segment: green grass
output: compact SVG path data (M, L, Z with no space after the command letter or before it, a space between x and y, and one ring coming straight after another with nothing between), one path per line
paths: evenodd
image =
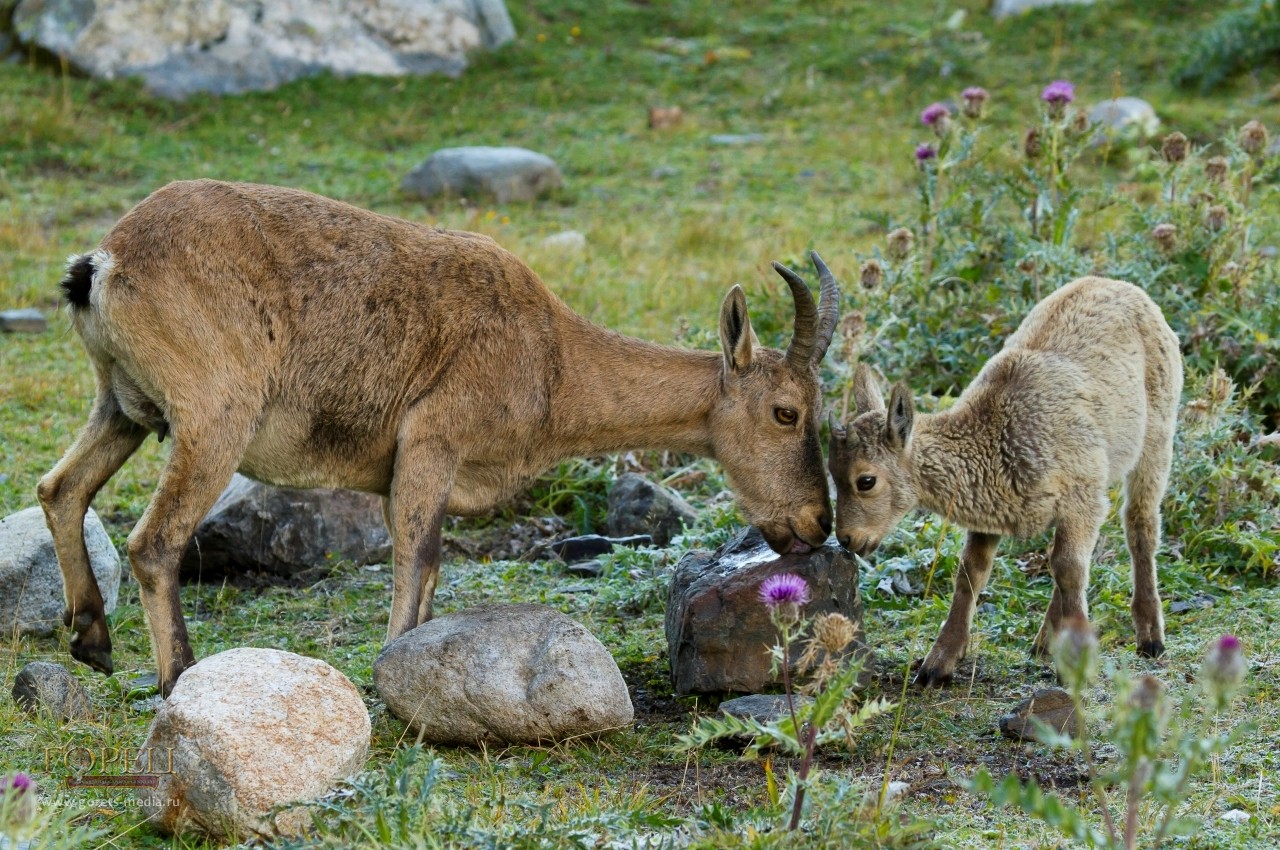
M0 68L0 307L53 307L64 257L91 247L129 207L168 180L204 176L294 185L413 220L487 232L526 260L570 305L599 323L658 340L710 346L718 302L732 283L743 283L763 340L779 342L788 307L768 260L794 261L816 246L851 291L858 260L912 209L912 148L928 136L916 117L924 106L976 83L991 90L994 129L1018 130L1046 81L1070 78L1086 103L1120 92L1154 102L1166 123L1201 144L1253 118L1276 114L1268 96L1277 68L1261 68L1210 96L1176 90L1167 82L1187 35L1213 18L1217 5L1179 0L1123 0L992 23L982 2L650 2L510 2L521 39L495 54L480 57L461 79L306 79L269 93L174 103L152 100L130 82L98 83L23 64ZM643 818L702 816L709 844L745 847L777 837L733 837L766 801L764 770L722 751L675 757L669 747L707 701L670 700L661 624L668 572L684 546L623 557L592 593L564 593L571 580L551 565L463 560L445 565L439 608L447 612L485 601L544 601L578 618L614 652L638 696L638 727L595 744L435 752L448 770L426 810L474 836L544 835L547 846L567 846L573 823L587 823L623 838L664 827ZM907 664L924 654L944 615L960 537L933 524L907 530L877 561L880 570L895 558L929 594L903 599L876 591L877 573L866 574L867 629L882 665L875 689L904 704L901 712L872 725L850 754L828 754L823 765L833 775L876 784L887 773L914 785L900 812L927 821L944 847L1054 847L1056 839L1019 814L991 808L956 784L980 766L1065 779L1080 767L1067 756L1016 746L992 734L997 715L1047 677L1025 657L1048 598L1048 578L1018 567L1036 543L1003 554L991 584L996 611L979 617L967 680L944 692L901 690ZM1207 590L1219 599L1210 610L1168 617L1169 658L1133 664L1181 690L1209 640L1227 630L1242 635L1255 662L1246 698L1224 722L1255 721L1255 745L1240 747L1193 787L1189 811L1206 817L1207 828L1181 847L1273 847L1280 833L1278 672L1280 601L1273 574L1249 578L1168 556L1162 562L1162 587L1170 600ZM330 577L309 588L186 587L183 599L198 656L241 645L272 646L323 658L348 674L365 695L374 720L371 797L348 810L358 820L393 805L381 772L405 746L403 729L375 696L370 669L385 628L389 575L339 563ZM0 339L0 515L33 505L35 481L70 444L88 409L93 384L84 354L63 316L43 335ZM566 173L566 188L537 204L411 200L398 193L400 177L438 146L512 143L548 153ZM99 707L96 721L63 727L26 717L0 699L0 770L39 769L45 746L139 742L150 718L131 709L116 685L71 663L62 632L51 640L15 639L0 647L0 673L6 682L30 659L59 660L81 675ZM1127 559L1114 517L1096 556L1090 611L1110 660L1131 663ZM140 515L164 460L165 448L149 440L95 502L119 544ZM532 502L578 523L597 515L607 466L568 465L534 492ZM135 584L126 583L111 625L122 675L148 671L151 661ZM90 817L122 847L201 847L199 840L158 837L118 798ZM543 237L567 228L587 234L586 252L565 256L542 246ZM646 128L649 105L680 105L686 121L666 132ZM709 509L690 545L715 545L727 516ZM713 147L712 133L765 133L767 144ZM700 507L723 485L714 464L697 464L710 476L691 496ZM1215 820L1231 806L1254 814L1243 828ZM1111 178L1126 178L1124 159L1088 167ZM460 537L489 532L472 523L455 526ZM968 13L956 31L945 25L957 9ZM421 778L428 759L406 769ZM600 828L606 814L627 822ZM1139 176L1131 191L1153 191ZM516 521L510 510L490 525Z

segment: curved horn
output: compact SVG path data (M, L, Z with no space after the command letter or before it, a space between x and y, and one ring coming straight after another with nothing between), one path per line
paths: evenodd
M816 343L813 353L813 358L816 363L822 360L833 338L838 317L840 294L839 287L833 275L816 251L811 251L811 259L819 273L820 287L820 300L818 308L818 320L816 334Z
M794 334L786 352L787 361L797 366L806 366L810 363L816 340L819 315L816 304L806 284L794 271L775 261L771 264L775 270L789 284L795 307Z

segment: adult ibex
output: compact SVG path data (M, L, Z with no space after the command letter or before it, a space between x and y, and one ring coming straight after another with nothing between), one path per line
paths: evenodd
M486 510L561 459L638 448L678 450L719 459L747 516L779 553L821 544L831 531L831 510L819 443L820 363L837 319L838 287L830 271L813 255L822 284L819 306L799 276L774 264L790 286L796 309L795 332L786 353L758 347L741 287L731 287L720 311L721 354L661 346L604 331L571 312L524 263L485 236L420 226L297 190L201 180L168 184L130 210L91 254L73 257L61 285L96 373L97 394L87 427L38 488L63 573L73 657L107 673L112 670L110 637L82 537L83 516L94 495L151 432L172 436L173 448L150 503L128 539L128 552L150 630L163 695L194 661L180 606L177 564L196 527L237 469L261 481L292 487L347 487L381 494L395 554L388 641L430 618L439 565L443 517Z
M887 409L873 373L862 363L855 374L854 392L858 415L847 427L832 429L830 463L837 490L837 539L847 548L866 555L918 503L969 530L956 576L954 597L946 623L915 678L924 685L949 681L966 650L977 597L987 583L1000 535L1029 536L1054 527L1050 565L1055 588L1034 648L1043 654L1064 618L1087 615L1086 593L1091 555L1109 507L1109 484L1125 481L1124 522L1133 571L1132 613L1139 655L1157 657L1164 652L1163 622L1154 556L1159 542L1160 504L1167 482L1183 375L1178 340L1153 301L1139 288L1124 282L1092 277L1069 283L1040 302L949 411L916 417L911 392L903 382L894 386Z

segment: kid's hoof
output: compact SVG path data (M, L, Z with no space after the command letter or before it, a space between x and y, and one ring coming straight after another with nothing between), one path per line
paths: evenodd
M74 659L108 676L112 675L114 671L110 644L104 647L99 645L82 645L77 637L72 638L70 645L70 653Z
M1152 640L1138 643L1137 650L1138 656L1148 658L1159 658L1165 653L1165 647L1162 641L1158 640Z
M953 681L953 672L943 672L941 669L922 663L913 680L914 685L925 688L934 687L939 688L949 686Z

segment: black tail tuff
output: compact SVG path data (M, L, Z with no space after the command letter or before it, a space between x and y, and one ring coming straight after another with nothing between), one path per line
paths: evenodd
M68 264L67 271L60 282L60 286L68 302L75 308L85 308L89 306L89 299L94 269L93 261L91 255L81 255Z

